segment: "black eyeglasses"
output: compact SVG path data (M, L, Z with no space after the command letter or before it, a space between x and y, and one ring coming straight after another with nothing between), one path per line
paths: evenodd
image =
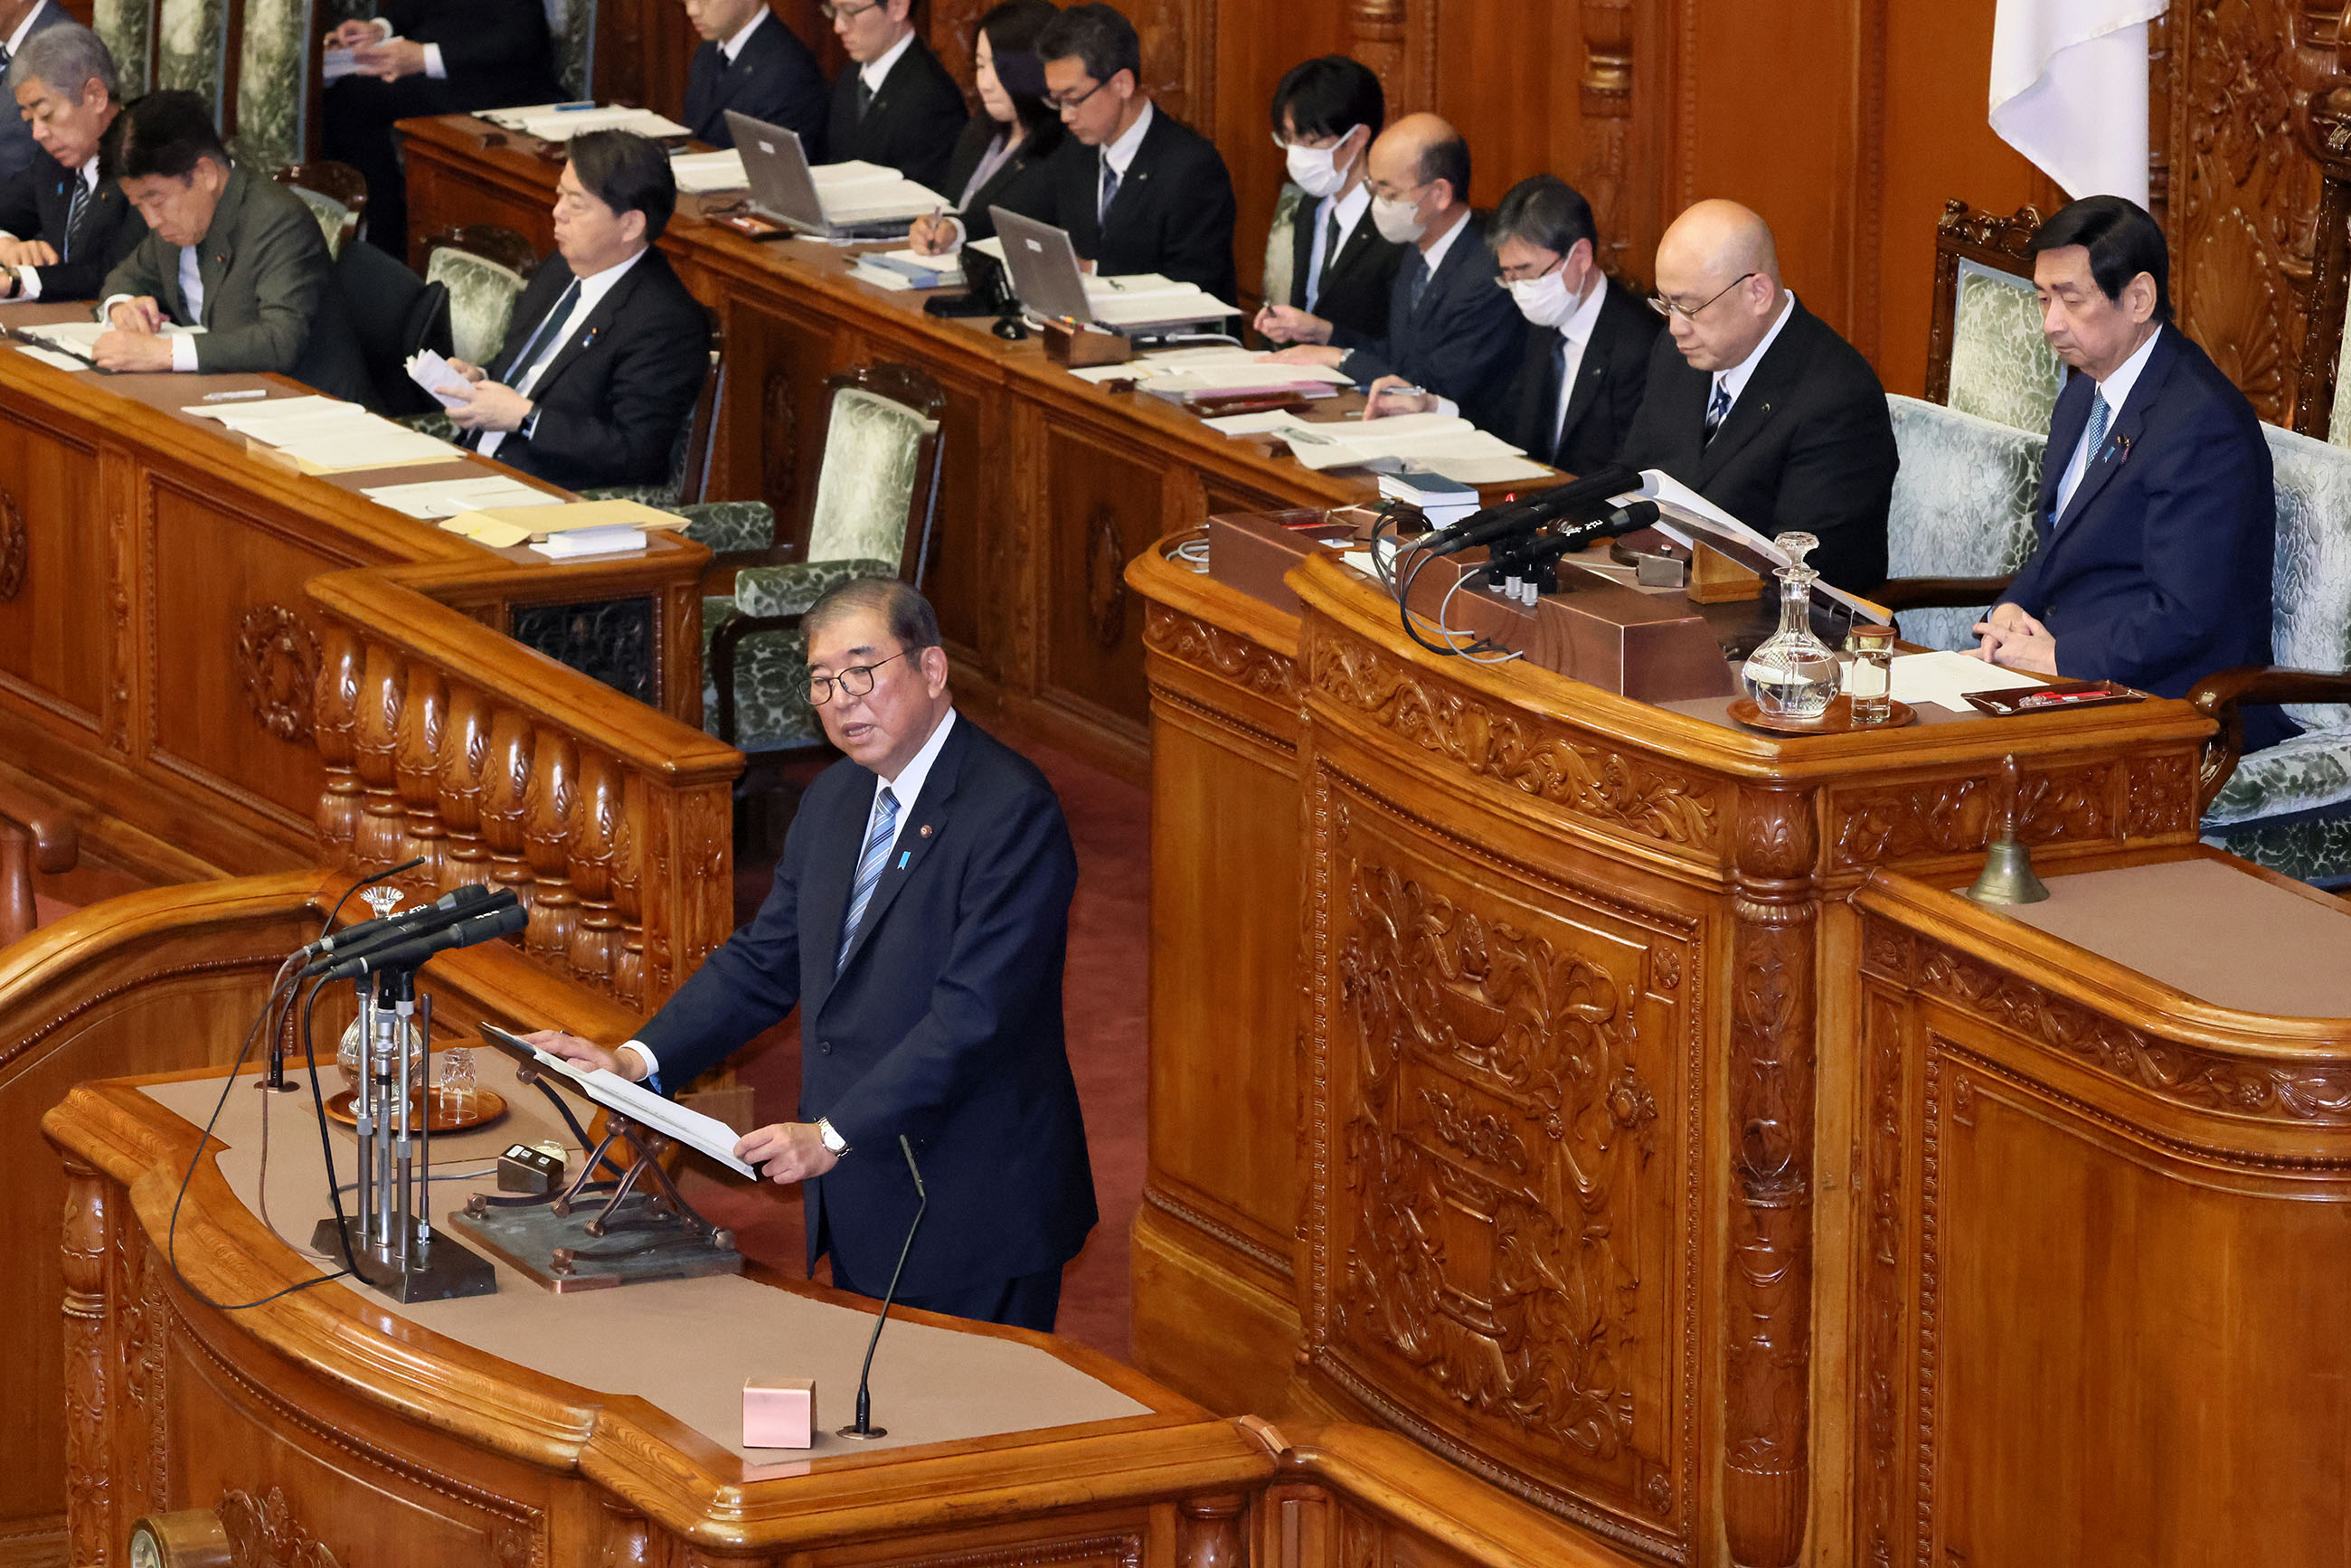
M1108 85L1106 81L1098 81L1083 93L1073 97L1048 92L1042 95L1043 101L1050 107L1063 112L1078 108Z
M906 656L910 650L902 650L900 653L869 665L850 666L834 676L810 674L808 688L809 698L812 706L820 706L831 700L837 687L841 695L852 698L866 696L874 689L876 671L892 662Z
M1652 297L1648 303L1660 316L1668 317L1677 315L1686 319L1695 319L1698 315L1731 291L1760 274L1750 271L1735 279L1714 296L1694 307L1686 307L1661 295Z
M818 5L819 13L829 22L851 20L882 5L886 0L869 0L868 4L861 5L852 5L827 3Z

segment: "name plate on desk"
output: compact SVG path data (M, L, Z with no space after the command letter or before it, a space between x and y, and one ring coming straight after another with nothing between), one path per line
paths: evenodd
M1357 547L1362 531L1347 517L1312 509L1295 509L1278 512L1219 515L1208 518L1209 576L1293 616L1303 609L1296 593L1283 581L1288 571L1319 550L1341 551Z
M1430 560L1414 580L1411 605L1416 613L1444 623L1454 631L1482 636L1501 648L1523 653L1525 663L1641 701L1657 704L1737 694L1740 688L1712 624L1686 595L1640 591L1569 562L1559 567L1560 593L1545 593L1532 608L1502 597L1477 582L1466 583L1445 602L1458 578L1482 570L1482 551Z

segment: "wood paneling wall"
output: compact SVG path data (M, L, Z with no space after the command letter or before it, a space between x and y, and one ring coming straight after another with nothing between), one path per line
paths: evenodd
M1146 75L1166 106L1212 134L1231 165L1242 210L1237 246L1244 289L1256 282L1282 163L1267 133L1267 99L1283 70L1312 54L1348 51L1381 71L1395 110L1430 109L1452 118L1472 142L1477 202L1491 205L1516 179L1548 170L1576 182L1595 203L1614 270L1646 282L1656 235L1677 210L1700 196L1727 195L1756 206L1776 227L1789 283L1875 361L1890 392L1919 393L1924 382L1935 222L1949 197L2001 212L2063 201L2051 182L1993 135L1986 122L1992 0L1128 0L1145 40ZM2308 273L2317 177L2288 130L2288 97L2331 52L2339 0L2179 0L2152 39L2157 200L2174 185L2175 287L2183 322L2238 378L2267 418L2287 418ZM677 108L693 39L676 0L604 0L632 47L606 51L654 107ZM970 26L989 0L930 0L926 27L950 66L967 78ZM833 69L841 57L812 0L778 0L778 9Z

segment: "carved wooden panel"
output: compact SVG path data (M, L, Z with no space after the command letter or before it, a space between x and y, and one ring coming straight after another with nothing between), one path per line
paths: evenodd
M823 379L836 369L832 330L829 326L736 302L725 308L729 396L716 413L719 428L710 493L718 497L763 498L777 511L778 539L794 539L812 501L821 458Z
M100 462L94 447L10 415L0 418L0 685L78 731L96 732L105 711L111 622L89 589L110 578L106 531L93 521L102 516Z
M1148 702L1142 670L1143 606L1124 583L1125 563L1181 522L1168 518L1163 497L1168 460L1140 447L1106 438L1082 428L1056 423L1045 437L1050 520L1047 585L1047 689L1139 722Z
M1315 1364L1348 1391L1428 1444L1544 1506L1625 1543L1669 1553L1687 1543L1694 1505L1695 1281L1698 1010L1682 978L1706 967L1697 928L1499 862L1421 831L1323 760L1314 776L1311 904L1313 1106L1309 1238L1316 1260L1308 1333Z

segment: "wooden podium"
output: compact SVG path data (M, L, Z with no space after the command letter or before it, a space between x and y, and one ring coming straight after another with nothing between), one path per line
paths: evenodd
M1375 1421L1646 1561L1760 1565L1883 1560L1855 1544L1854 1486L1886 1431L1855 1346L1877 1215L1856 1188L1869 1148L1864 924L1850 899L1882 867L1929 887L1966 884L1980 864L2002 758L2021 765L2020 823L2044 877L2193 850L2199 748L2210 726L2174 700L2001 720L1928 710L1914 727L1844 736L1775 738L1731 724L1721 697L1649 706L1538 670L1435 657L1405 638L1386 593L1324 551L1288 573L1294 614L1167 557L1174 539L1128 569L1144 601L1155 737L1149 1170L1134 1248L1137 1362L1215 1407ZM1982 1543L1970 1562L2025 1561Z

